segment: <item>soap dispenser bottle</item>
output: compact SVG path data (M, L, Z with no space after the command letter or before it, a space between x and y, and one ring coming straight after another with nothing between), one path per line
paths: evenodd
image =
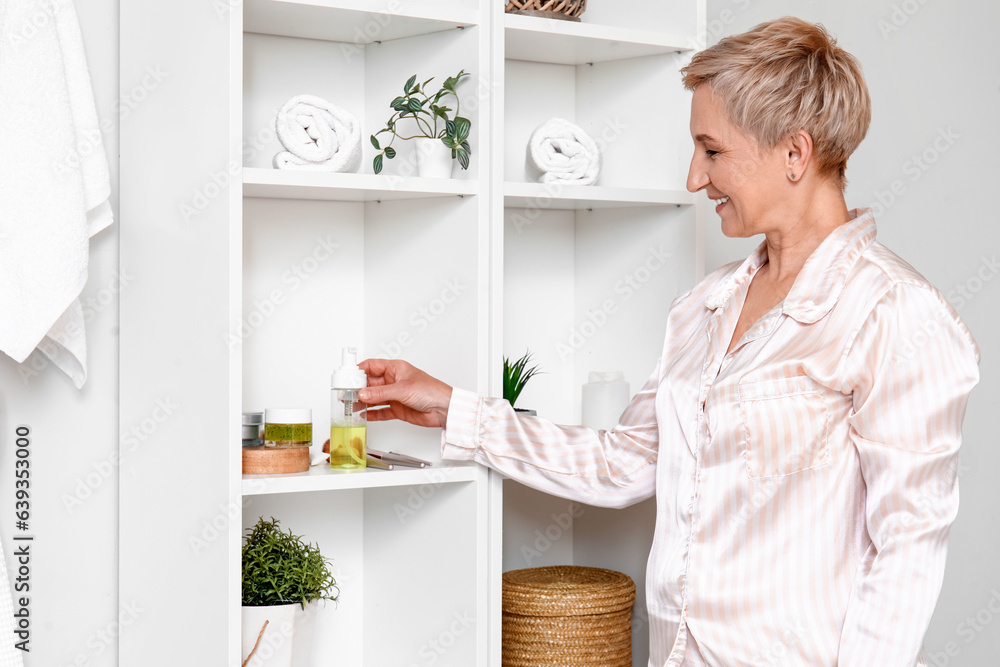
M367 375L357 366L356 347L344 347L342 354L342 366L333 373L331 379L331 418L330 441L330 464L332 469L345 470L358 470L366 468L366 413L361 408L359 397L359 390L367 385Z

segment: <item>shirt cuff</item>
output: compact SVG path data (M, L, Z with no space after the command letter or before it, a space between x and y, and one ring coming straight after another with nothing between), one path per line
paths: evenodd
M441 453L442 459L462 460L473 460L477 449L482 405L482 399L475 393L453 387L445 429L442 431L441 446Z

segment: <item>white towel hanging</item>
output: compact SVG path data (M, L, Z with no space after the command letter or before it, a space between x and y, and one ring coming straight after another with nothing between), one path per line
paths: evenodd
M87 278L89 237L112 223L109 174L76 12L72 0L0 0L0 116L4 121L0 126L0 350L22 363L37 346L81 388L86 378L86 342L82 310L78 300Z

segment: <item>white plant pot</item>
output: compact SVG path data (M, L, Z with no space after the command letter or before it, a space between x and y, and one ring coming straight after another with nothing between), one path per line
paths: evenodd
M304 608L300 605L295 605L294 630L294 640L292 648L292 667L310 667L311 663L314 637L315 620L321 604L317 599L308 603Z
M446 179L451 178L455 161L451 156L451 149L442 143L440 139L423 137L415 139L417 173L419 177Z
M246 661L257 640L264 622L269 621L252 658L246 667L309 667L310 663L316 614L318 610L318 602L314 601L306 605L305 609L298 603L276 606L242 607L242 625L241 664Z

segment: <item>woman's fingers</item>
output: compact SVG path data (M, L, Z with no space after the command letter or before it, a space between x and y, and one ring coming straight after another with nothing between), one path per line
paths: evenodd
M374 358L362 361L359 366L366 374L369 379L369 384L384 384L394 382L397 375L407 367L413 368L408 364L400 360L395 360Z
M369 359L361 362L358 366L368 374L368 386L360 391L360 400L368 405L388 405L388 409L374 410L369 413L369 421L380 421L398 419L424 426L444 426L451 393L451 387L401 360Z
M395 394L398 390L398 384L381 384L373 386L371 384L366 388L362 388L359 392L359 396L362 401L369 405L376 405L385 404L392 400L396 400Z

